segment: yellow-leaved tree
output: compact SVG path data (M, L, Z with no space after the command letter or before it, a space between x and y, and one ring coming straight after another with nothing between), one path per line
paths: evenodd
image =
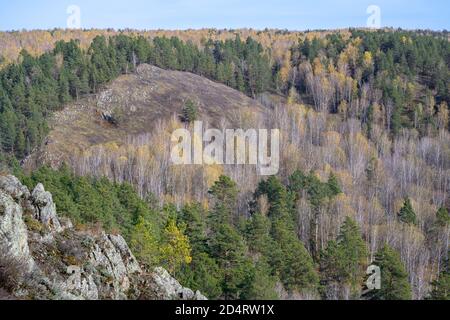
M174 276L176 270L184 264L188 264L192 263L191 248L188 237L178 227L174 219L169 219L169 220L163 232L163 244L160 249L161 260L168 271Z

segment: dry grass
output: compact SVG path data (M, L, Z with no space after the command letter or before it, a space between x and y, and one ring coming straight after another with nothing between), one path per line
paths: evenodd
M2 245L0 245L0 288L8 292L11 292L17 288L22 281L25 275L26 271L26 264L21 260L11 256L6 248Z
M26 161L25 168L32 169L43 163L49 164L56 167L64 161L68 163L73 154L79 154L93 146L109 144L113 142L120 146L126 143L128 137L153 132L159 120L169 120L180 115L186 100L190 99L197 104L202 120L209 123L210 127L221 128L224 119L233 127L237 128L249 126L259 121L249 119L262 118L266 109L258 102L231 88L191 73L165 70L149 65L141 65L135 74L121 76L110 84L108 88L96 96L92 96L67 106L63 111L56 113L51 121L52 130L41 149ZM102 114L107 113L112 114L120 111L120 120L118 125L112 125L102 118Z

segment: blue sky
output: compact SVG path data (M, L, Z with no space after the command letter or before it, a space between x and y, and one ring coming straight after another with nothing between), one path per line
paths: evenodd
M123 28L148 29L231 28L249 27L257 29L274 28L296 30L341 28L346 27L364 27L369 16L366 12L368 5L378 5L381 10L381 25L411 29L431 29L435 30L450 29L450 1L446 0L311 0L184 0L74 0L67 1L42 0L0 0L0 30L66 28L68 16L67 11L68 5L77 5L81 10L81 28Z

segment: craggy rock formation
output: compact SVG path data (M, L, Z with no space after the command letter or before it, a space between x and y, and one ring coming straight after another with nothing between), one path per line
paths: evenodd
M206 298L199 293L183 287L162 268L157 268L151 272L144 272L121 235L110 235L88 231L76 231L69 220L59 218L51 194L45 191L43 184L38 184L32 193L13 176L0 176L0 293L0 297L20 299L70 300L81 299L93 300L100 299L177 299L190 300Z
M53 202L52 195L48 192L46 192L43 185L39 183L35 188L32 193L32 200L33 204L36 209L34 212L35 214L34 218L41 222L52 229L57 231L61 231L61 226L56 214L56 207Z
M170 276L166 270L162 268L156 268L148 279L144 279L141 285L143 289L141 293L141 299L146 299L149 297L158 300L171 300L175 299L184 300L208 300L199 292L194 292L190 289L182 287L174 278Z

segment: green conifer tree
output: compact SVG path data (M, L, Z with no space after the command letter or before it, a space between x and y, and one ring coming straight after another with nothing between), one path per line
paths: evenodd
M411 300L412 296L411 287L408 279L408 275L402 262L399 253L389 246L386 245L380 248L376 254L374 265L380 267L381 273L381 290L372 290L368 295L368 299L379 300Z
M416 219L416 215L412 207L412 206L411 202L409 198L406 198L403 205L398 214L398 217L400 221L406 224L411 224L413 225L417 223Z

